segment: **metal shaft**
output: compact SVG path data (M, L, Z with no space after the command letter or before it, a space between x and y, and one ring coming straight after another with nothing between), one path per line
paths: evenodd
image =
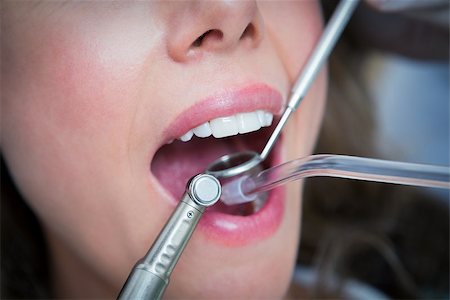
M290 99L288 105L279 122L274 130L260 156L261 160L265 160L272 149L282 130L290 116L298 107L305 96L309 88L319 72L323 64L327 59L360 0L341 0L339 4L328 23L320 39L310 57L301 74L292 88Z
M210 175L200 174L191 179L186 192L152 246L146 255L136 263L120 293L117 299L160 299L162 296L169 282L169 278L173 270L195 229L201 217L207 206L211 206L217 202L221 194L221 186L217 179Z

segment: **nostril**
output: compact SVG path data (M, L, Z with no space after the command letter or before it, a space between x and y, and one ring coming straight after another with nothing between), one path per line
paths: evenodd
M240 40L242 40L246 38L254 38L256 34L256 30L255 26L251 23L249 23L243 32L240 38Z
M223 36L223 35L222 31L216 29L212 29L207 31L200 36L192 43L191 47L196 48L201 47L205 42L206 41L214 42L222 40Z

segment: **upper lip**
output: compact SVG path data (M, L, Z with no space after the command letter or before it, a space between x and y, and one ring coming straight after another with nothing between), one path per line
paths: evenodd
M279 114L283 108L284 100L280 92L266 84L252 84L238 89L228 90L223 90L215 94L205 98L199 101L178 115L172 123L164 130L163 135L164 143L179 137L189 130L215 118L228 116L243 112L249 112L257 110L263 110L271 113L275 115Z

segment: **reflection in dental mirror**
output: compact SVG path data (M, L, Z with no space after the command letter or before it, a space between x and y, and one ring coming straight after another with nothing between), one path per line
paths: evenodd
M228 205L232 205L245 203L253 201L258 198L258 194L264 192L291 181L309 177L324 176L354 179L360 180L418 186L450 189L450 168L442 166L408 163L366 158L340 155L312 155L307 157L294 160L265 170L256 174L246 174L223 184L221 201Z

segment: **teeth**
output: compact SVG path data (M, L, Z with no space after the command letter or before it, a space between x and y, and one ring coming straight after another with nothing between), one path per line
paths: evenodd
M228 136L237 135L239 132L237 120L236 116L231 116L227 117L224 117L215 119L210 121L211 131L212 129L212 135L217 138L225 137Z
M180 140L184 142L188 141L192 138L193 134L193 132L194 131L190 130L182 136L181 135Z
M266 127L271 125L273 120L273 114L260 110L252 112L241 113L231 116L217 118L204 123L190 130L182 136L179 139L185 142L190 140L193 135L203 138L212 135L216 138L220 138L240 134L256 131L262 127Z
M273 120L273 115L269 113L265 112L264 116L265 124L261 126L263 126L267 127L271 125Z
M236 117L238 125L239 133L242 133L241 134L250 132L255 131L261 128L261 124L258 118L258 117L257 113L241 113L236 115Z
M265 123L265 112L261 110L257 110L259 111L256 111L258 119L261 125L261 126L265 125L266 121Z
M210 136L212 134L212 130L211 130L209 122L205 122L204 124L200 125L197 127L193 129L193 133L197 136L202 138Z

